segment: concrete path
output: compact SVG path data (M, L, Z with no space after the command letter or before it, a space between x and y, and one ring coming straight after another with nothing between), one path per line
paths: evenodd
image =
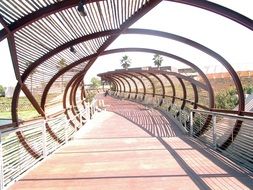
M96 114L93 120L79 131L74 140L65 145L32 170L9 189L31 189L74 190L78 189L97 190L114 190L171 189L217 189L221 190L230 189L249 189L253 188L253 184L252 173L245 171L230 161L205 146L190 139L182 134L175 124L171 120L167 120L162 114L155 110L148 110L142 105L127 101L106 97L105 104L108 105L107 110Z

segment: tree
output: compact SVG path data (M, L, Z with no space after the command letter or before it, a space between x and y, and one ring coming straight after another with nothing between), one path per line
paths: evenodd
M154 65L157 66L158 70L161 66L163 61L163 57L158 54L155 54L152 60L154 61Z
M250 86L246 86L242 89L244 89L244 93L247 94L252 94L253 92L253 87L251 84Z
M120 63L121 61L121 66L125 69L127 70L128 68L129 66L130 68L131 60L127 55L125 55L121 58Z
M37 71L37 69L33 69L30 74L31 79L30 84L31 93L33 93L33 76ZM33 63L29 61L27 63L26 61L26 66L27 68Z
M5 89L1 84L0 86L0 97L4 97L5 95Z
M236 91L237 93L236 89L228 89L227 91L218 93L216 96L216 107L220 109L234 109L238 104L238 97Z
M100 81L97 77L93 77L91 80L91 86L93 89L97 89L100 85L101 87L101 79Z
M56 66L59 71L65 67L67 66L66 61L64 58L61 58L61 59ZM63 92L63 75L61 75L61 92Z

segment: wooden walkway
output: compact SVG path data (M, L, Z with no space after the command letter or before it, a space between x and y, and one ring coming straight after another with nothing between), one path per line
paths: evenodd
M31 189L74 190L78 189L97 190L114 190L171 189L217 189L221 190L230 189L253 189L253 180L252 173L245 171L233 163L203 145L192 140L182 134L173 121L166 119L162 114L155 110L148 110L142 105L127 101L106 97L105 104L110 105L107 110L96 114L95 118L86 126L81 129L74 139L50 156L13 185L10 189Z

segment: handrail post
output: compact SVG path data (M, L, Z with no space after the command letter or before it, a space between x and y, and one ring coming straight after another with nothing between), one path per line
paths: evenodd
M88 113L89 107L88 103L89 102L85 103L85 116L86 122L87 122L89 118L89 114Z
M76 133L78 129L77 130L78 127L75 123L74 128ZM73 119L74 118L75 119L77 119L78 115L79 114L74 115ZM70 123L70 122L69 121L69 123Z
M43 155L43 158L46 158L47 154L47 149L46 134L46 129L47 121L45 117L44 122L44 124L42 128L42 144L43 150L42 148L43 153L42 151Z
M190 111L190 136L193 136L193 111Z
M4 186L4 180L3 165L3 156L2 152L3 154L2 147L2 133L0 130L0 190L2 190Z
M79 115L80 119L79 117L80 123L80 129L82 127L83 123L81 111L79 111Z
M234 143L234 133L233 135L234 131L232 128L232 137L231 135L232 139L232 145L231 143L232 147L234 145L233 141Z
M91 119L92 115L92 109L91 105L92 107L92 102L88 104L88 109L89 107L88 111L88 115L89 121Z
M184 125L185 129L187 124L186 123L187 118L186 120L186 118L189 116L185 116L184 119Z
M182 123L182 111L180 107L179 112L179 121L181 125Z
M65 139L65 143L69 142L68 141L68 132L67 132L69 124L69 121L66 116L66 125L64 125Z
M213 124L212 132L213 138L213 145L216 150L217 146L217 142L216 139L217 141L216 137L217 139L216 134L216 116L217 118L216 114L213 114L212 120Z

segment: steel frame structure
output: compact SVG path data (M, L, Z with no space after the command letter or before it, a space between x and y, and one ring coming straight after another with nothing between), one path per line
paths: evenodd
M81 89L82 96L85 96L82 80L86 73L99 56L101 56L124 51L133 52L157 53L161 55L166 56L181 62L193 68L203 79L205 83L201 83L186 76L171 72L154 71L146 72L141 71L131 72L123 72L103 74L103 78L112 81L118 92L126 91L124 80L127 84L131 94L132 88L129 82L130 79L135 87L136 98L140 91L137 87L137 81L141 83L143 88L143 99L147 93L147 89L140 76L145 77L150 83L153 89L152 97L156 95L154 82L150 78L151 75L157 80L163 90L162 97L170 96L173 104L177 98L182 100L181 108L184 108L186 102L190 102L196 108L198 107L219 112L236 113L239 115L248 115L252 116L253 114L245 111L245 107L244 96L241 82L237 74L231 65L220 55L207 47L192 40L177 35L154 30L138 29L128 29L128 27L134 23L163 0L137 0L133 2L125 0L120 5L119 1L101 0L91 0L85 1L85 8L88 12L89 16L85 18L81 18L78 14L75 8L80 0L64 1L47 2L43 5L42 3L33 1L27 1L28 7L21 1L14 1L11 5L6 1L0 2L0 22L4 28L0 31L0 42L7 37L17 82L12 102L12 119L18 128L18 105L19 95L22 90L35 109L42 117L46 118L47 114L45 108L49 92L56 81L62 76L68 73L71 75L67 82L62 101L62 107L67 118L71 111L74 115L78 110L76 109L77 103L76 95L77 91ZM229 110L215 110L213 89L206 75L194 64L178 56L169 53L151 49L137 48L127 48L121 49L105 50L120 34L141 34L157 36L178 41L197 49L211 56L220 62L227 70L230 74L236 87L239 98L239 107L237 111ZM230 19L246 27L253 31L253 21L243 15L232 10L208 1L196 0L165 0L167 1L185 4L213 12ZM44 72L37 72L40 70L50 71L47 80L47 85L42 89L42 94L39 101L37 101L33 92L29 90L28 77L32 78L33 73L36 71L37 85L44 79ZM207 91L209 96L209 103L208 108L204 105L199 105L199 96L197 86ZM241 126L242 121L237 121L229 138L222 146L225 150L229 145L229 139L236 138ZM188 81L192 86L195 97L193 101L187 100L187 93L185 88L184 81ZM172 76L177 78L183 89L183 98L177 97L176 93L175 85L171 79ZM56 58L65 55L69 61L64 68L57 70ZM163 82L159 77L160 74L167 79L172 89L172 95L166 95ZM71 46L78 50L77 54L71 54L68 50ZM25 140L25 137L19 133L20 141ZM29 149L29 152L36 157L36 153ZM203 134L206 130L205 127L199 135ZM45 38L40 40L40 35ZM103 6L104 13L100 8ZM92 20L93 16L97 20ZM55 30L50 30L51 26ZM58 34L53 32L58 30ZM69 110L67 104L71 106ZM20 3L25 6L19 6ZM97 12L93 11L96 8ZM65 21L60 25L59 23Z

